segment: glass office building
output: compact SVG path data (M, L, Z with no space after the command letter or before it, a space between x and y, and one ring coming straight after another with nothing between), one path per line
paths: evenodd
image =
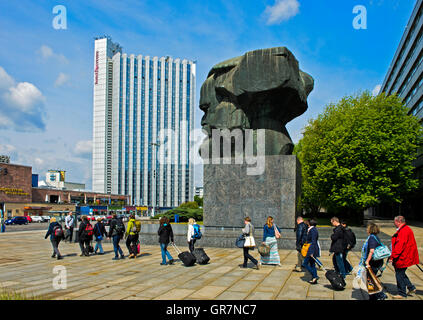
M396 93L402 98L409 109L409 114L416 115L423 123L423 0L417 0L410 18L390 66L381 88L381 92L385 92L388 95ZM406 210L408 216L423 217L423 205L422 188L417 193L408 197L398 211L402 211ZM420 179L423 186L423 149L420 148L418 157L414 163L416 169L415 173L416 177Z
M189 155L191 151L190 133L193 128L195 92L196 63L185 59L174 59L170 57L156 57L128 55L122 52L121 48L106 36L95 40L94 63L94 111L93 146L93 189L99 192L130 195L133 205L167 208L175 207L182 203L193 199L193 167Z

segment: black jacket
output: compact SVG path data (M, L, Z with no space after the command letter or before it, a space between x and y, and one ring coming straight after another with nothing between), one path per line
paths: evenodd
M296 249L297 251L301 251L303 245L307 240L307 229L308 229L307 225L303 222L297 226L296 235Z
M112 237L118 235L122 238L124 233L125 226L123 226L123 232L121 233L118 232L116 227L117 227L118 224L123 224L122 220L117 218L111 220L110 225L108 237Z
M160 226L158 230L159 239L159 243L164 244L169 244L169 237L171 242L174 242L174 237L172 228L170 224L165 225L167 226L161 225Z
M329 251L333 253L342 253L345 251L346 247L346 241L344 233L344 229L342 225L338 225L338 226L334 228L333 233L331 236L332 243Z
M108 234L107 233L104 224L101 222L97 222L94 227L94 234L96 237L101 236L103 237Z

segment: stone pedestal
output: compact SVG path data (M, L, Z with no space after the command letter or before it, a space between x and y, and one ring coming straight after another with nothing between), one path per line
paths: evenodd
M204 215L204 227L209 236L213 235L215 239L207 239L217 246L226 246L223 241L219 241L219 233L231 232L240 230L244 225L244 217L249 216L256 229L261 230L268 216L272 216L279 227L292 230L295 226L295 218L297 214L297 205L301 190L301 169L299 161L295 155L271 155L265 157L265 165L263 174L257 175L247 175L247 164L204 164L204 201L203 205Z

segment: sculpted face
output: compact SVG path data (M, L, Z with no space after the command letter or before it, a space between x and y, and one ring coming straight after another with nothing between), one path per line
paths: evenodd
M307 97L313 89L314 83L313 78L299 69L298 62L290 51L284 47L279 47L252 51L240 56L215 65L210 71L206 80L201 87L200 108L205 113L202 119L202 127L211 138L212 129L254 129L266 129L266 155L292 154L293 145L285 126L288 122L302 114L307 110Z

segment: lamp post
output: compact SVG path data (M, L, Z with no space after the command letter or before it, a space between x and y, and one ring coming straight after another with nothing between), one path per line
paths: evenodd
M149 144L153 146L153 160L152 167L153 171L152 178L153 182L152 201L152 215L154 218L155 214L156 198L156 151L157 149L155 148L160 146L160 144L158 143L151 143Z

